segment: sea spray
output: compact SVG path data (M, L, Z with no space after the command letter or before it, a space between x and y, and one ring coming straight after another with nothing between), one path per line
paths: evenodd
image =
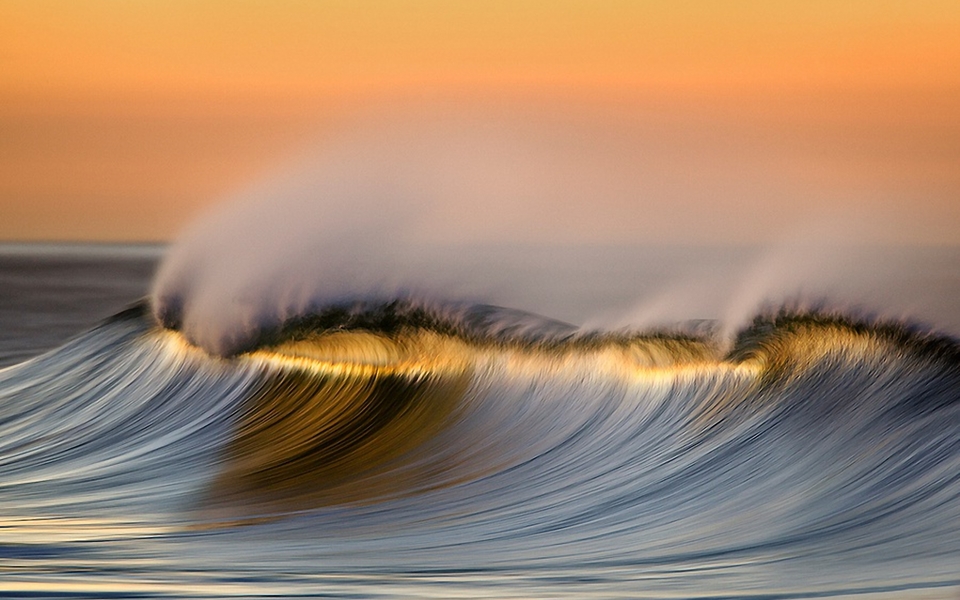
M886 228L881 215L857 215L825 230L813 216L769 229L765 243L712 245L689 239L709 210L691 216L689 229L676 225L660 237L636 238L677 191L661 187L655 174L658 144L641 128L584 127L542 119L421 114L414 118L375 121L333 137L295 164L202 214L171 247L152 286L152 308L158 320L214 354L229 355L248 347L265 331L334 306L341 309L400 300L438 309L456 303L497 305L546 316L591 330L686 329L690 323L717 322L715 329L728 344L760 308L775 310L782 304L852 308L893 318L918 318L960 333L960 322L951 321L949 307L910 282L899 248L863 245L863 238L878 239ZM718 149L710 146L691 158L690 168L710 161Z

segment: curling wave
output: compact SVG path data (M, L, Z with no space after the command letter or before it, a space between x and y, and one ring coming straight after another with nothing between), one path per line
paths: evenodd
M0 372L0 510L5 518L4 553L21 562L46 552L59 563L83 562L92 514L113 516L97 529L112 532L95 546L100 560L122 564L132 545L166 558L159 569L228 563L235 569L264 569L261 544L294 581L311 574L447 573L442 593L476 594L479 576L542 595L600 593L656 596L670 589L690 596L789 597L935 588L960 584L960 347L953 341L894 323L870 323L822 313L786 313L758 318L727 351L706 332L698 334L581 334L561 324L491 307L459 305L438 310L395 300L385 304L337 305L262 334L253 345L229 359L208 355L174 330L156 325L146 305L133 308L54 352ZM52 519L62 540L55 546L37 541Z

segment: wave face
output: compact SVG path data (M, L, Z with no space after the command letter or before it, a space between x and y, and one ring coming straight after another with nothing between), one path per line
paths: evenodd
M960 577L960 351L956 343L893 323L866 322L822 313L784 313L757 318L728 350L708 334L581 334L556 322L482 305L427 307L401 299L385 303L335 304L269 331L230 358L213 357L155 321L146 305L132 309L52 352L0 372L0 549L4 562L0 592L37 597L326 595L333 597L592 597L791 598L860 595L887 598L957 596Z

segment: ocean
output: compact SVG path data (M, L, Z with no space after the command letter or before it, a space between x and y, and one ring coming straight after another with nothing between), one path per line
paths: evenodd
M484 250L453 262L478 281L496 281L512 304L404 293L330 297L243 323L241 332L214 336L190 318L190 292L203 282L155 275L166 247L18 245L0 253L0 596L31 598L960 598L960 252L954 248L892 248L836 254L830 265L857 258L816 285L755 294L757 274L779 273L791 265L758 248L639 247Z

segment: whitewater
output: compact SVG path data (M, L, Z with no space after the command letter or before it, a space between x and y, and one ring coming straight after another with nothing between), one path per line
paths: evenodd
M809 245L753 249L557 244L569 232L556 230L549 240L509 240L498 214L483 226L446 221L442 198L498 194L506 204L611 188L608 170L578 175L578 187L543 185L545 164L565 173L574 167L558 159L529 161L530 150L492 151L487 133L451 159L434 131L394 155L362 137L201 216L165 251L145 297L58 346L0 369L0 596L43 598L117 598L318 597L347 598L960 598L960 348L956 249L845 248L826 262ZM130 292L134 269L114 255L90 259L91 276ZM11 333L38 307L30 303L3 318ZM40 272L41 258L15 263L22 273ZM485 189L488 172L510 175Z

